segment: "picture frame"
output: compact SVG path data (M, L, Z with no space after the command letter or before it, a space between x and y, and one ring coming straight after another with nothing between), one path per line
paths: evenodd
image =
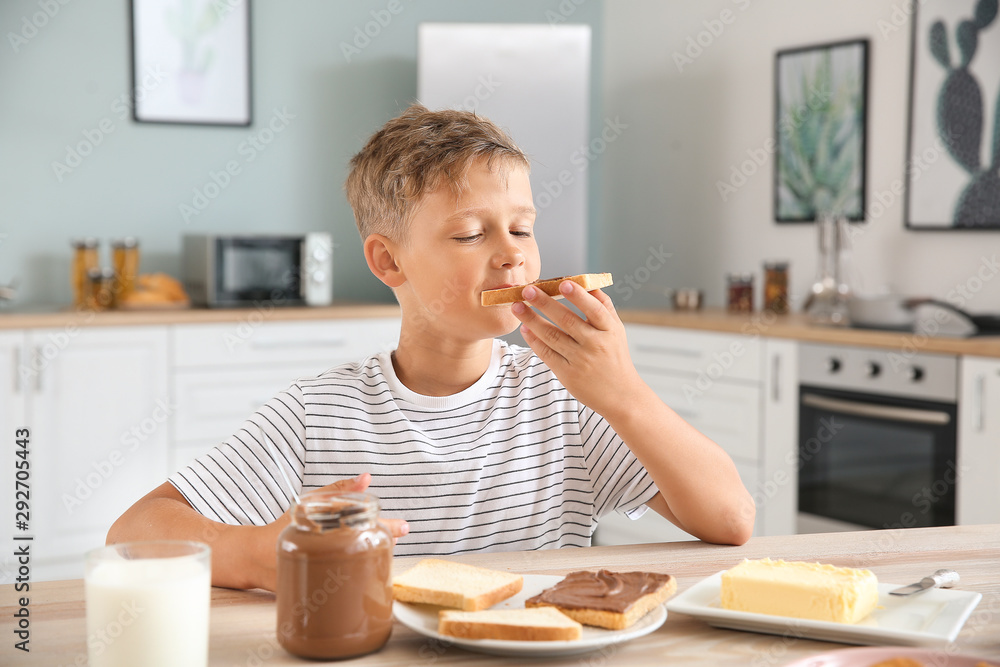
M865 220L866 192L868 66L869 39L854 39L780 50L775 55L774 143L774 216L777 223L809 223L824 217L846 218L851 221Z
M1000 230L1000 19L997 0L924 0L913 8L910 74L909 116L905 169L904 222L908 230Z
M130 0L132 117L136 122L203 125L249 126L252 121L251 97L250 0Z

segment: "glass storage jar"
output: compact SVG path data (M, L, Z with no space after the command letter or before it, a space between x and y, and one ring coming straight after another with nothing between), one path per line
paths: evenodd
M289 652L297 656L316 659L338 659L359 656L379 650L388 640L392 626L392 537L387 528L378 521L378 499L367 493L337 493L320 489L306 493L293 505L290 524L280 534L277 547L277 634L279 642Z

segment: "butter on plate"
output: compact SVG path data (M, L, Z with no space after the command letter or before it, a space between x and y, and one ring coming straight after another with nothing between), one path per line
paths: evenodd
M746 560L722 574L721 602L724 609L789 617L852 624L861 620L873 611L878 601L878 584L876 576L870 570L849 568L817 563L795 562L765 558L760 560Z

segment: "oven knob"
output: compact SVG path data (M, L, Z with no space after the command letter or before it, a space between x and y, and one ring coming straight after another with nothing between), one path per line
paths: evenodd
M866 367L866 373L868 377L873 378L878 377L881 373L881 367L879 363L873 362L867 362Z
M923 368L917 366L913 366L909 368L908 374L910 381L915 382L919 382L923 380L925 375L925 372Z
M842 367L842 363L839 358L834 357L830 357L827 361L827 369L829 373L836 373L840 371Z

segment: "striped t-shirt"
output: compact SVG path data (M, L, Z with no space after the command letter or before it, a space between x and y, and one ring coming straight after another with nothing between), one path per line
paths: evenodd
M279 461L299 493L367 472L373 476L369 490L379 498L383 517L406 519L411 531L395 545L396 555L447 555L461 552L527 550L568 546L589 546L598 517L617 509L635 518L658 490L639 461L602 417L577 401L531 350L495 341L489 370L470 388L448 397L430 397L411 392L395 376L389 352L297 381L254 413L232 437L172 476L169 480L198 512L214 520L236 525L262 525L273 521L291 506L287 485L260 434L262 428L279 452Z

